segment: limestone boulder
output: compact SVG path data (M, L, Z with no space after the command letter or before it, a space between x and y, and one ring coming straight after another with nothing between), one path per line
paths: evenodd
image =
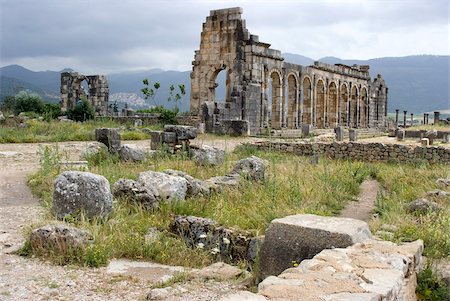
M5 116L4 116L3 112L0 111L0 121L2 121L6 120Z
M235 279L244 274L244 271L236 267L223 262L216 262L205 268L198 270L193 271L192 274L193 276L203 278L216 280L221 281Z
M450 186L450 178L440 178L436 180L436 184L438 184L438 185L446 187L446 186Z
M109 151L111 151L115 152L119 150L121 144L120 129L118 128L99 128L95 129L95 137L96 141L100 142L106 145L107 146Z
M71 249L83 249L93 242L92 236L90 232L63 224L56 225L47 225L33 230L30 236L30 241L32 250L37 253L45 253L49 252L64 253Z
M250 180L255 181L261 181L266 179L266 171L268 167L268 161L262 159L255 156L251 156L251 157L240 160L236 163L232 171L232 174L238 174Z
M261 274L264 278L271 275L277 275L287 268L292 267L293 263L298 263L305 259L311 258L320 252L325 249L342 248L350 246L356 243L365 241L372 238L372 236L367 223L359 220L348 218L326 217L307 214L299 214L273 220L266 231L265 238L260 251Z
M128 179L120 179L113 185L112 190L114 197L123 197L137 203L142 204L145 208L150 209L157 207L159 202L160 197L157 190L149 186L145 186L139 182Z
M408 204L408 208L409 212L415 213L424 214L428 212L436 212L442 209L440 205L434 202L428 200L424 198L420 198L413 201Z
M53 205L52 209L58 219L62 219L67 215L76 215L83 211L87 218L103 217L109 214L112 210L112 195L110 189L110 185L107 179L103 176L87 172L73 171L65 171L58 176L54 182Z
M173 201L184 201L187 195L188 182L185 178L178 176L171 175L161 172L149 171L145 171L147 172L142 172L138 175L137 182L144 186L156 191L162 201L170 202Z
M211 187L210 187L201 180L197 179L182 171L181 171L169 169L162 171L165 173L169 175L182 177L187 180L187 191L186 196L188 197L192 197L197 195L201 195L208 196L211 194Z
M128 161L137 162L144 161L146 157L145 152L145 151L133 145L127 144L123 144L119 149L119 153L120 159L124 161Z
M195 139L197 136L197 128L192 126L180 125L165 125L164 128L164 132L174 132L176 135L177 140L186 140Z
M219 191L223 188L235 188L239 186L240 179L240 175L238 174L234 174L230 175L220 176L213 177L205 181L204 185L208 185L212 191Z
M436 190L429 191L425 194L429 197L433 197L449 199L450 197L450 192L445 191L436 189Z
M194 162L198 165L203 166L213 166L222 164L224 161L225 155L225 151L221 149L214 147L206 145L204 145L200 147L195 149L192 149L193 157Z
M108 147L104 144L100 142L95 141L87 144L86 148L82 150L80 157L82 159L87 159L90 157L97 155L102 152L107 153L108 151Z

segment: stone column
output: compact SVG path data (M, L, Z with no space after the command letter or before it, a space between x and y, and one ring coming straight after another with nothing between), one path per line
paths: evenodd
M395 112L396 112L395 119L395 127L399 126L398 125L399 110L400 109L396 109Z
M414 123L413 120L414 122L413 117L413 113L411 113L411 128L414 124Z
M406 110L402 112L404 112L403 124L403 127L406 128L406 117L407 111Z
M423 123L425 126L426 122L426 115L424 112L423 119Z
M440 119L440 113L439 111L435 111L434 114L434 124L437 125L439 123Z
M428 124L428 115L430 115L426 113L424 114L425 124Z

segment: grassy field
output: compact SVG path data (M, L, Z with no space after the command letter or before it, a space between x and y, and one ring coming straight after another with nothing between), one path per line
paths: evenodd
M121 133L121 138L124 140L135 140L148 139L148 135L140 131L135 130L130 127L124 126L112 121L89 121L81 123L77 122L70 122L30 120L26 122L24 127L20 127L16 122L11 122L0 124L0 143L23 143L46 142L77 141L84 141L95 140L94 129L102 127L124 127Z
M265 183L243 182L239 189L228 189L209 198L198 197L173 205L164 205L158 210L150 212L123 199L115 199L113 212L106 220L72 221L76 226L90 230L95 238L95 245L84 254L54 257L57 263L76 262L83 265L97 266L105 264L109 258L120 258L149 259L163 263L198 267L210 263L212 258L206 251L188 249L185 244L167 231L174 214L192 215L211 218L223 225L249 230L255 234L262 234L272 219L298 213L310 213L322 215L336 215L359 191L359 185L365 178L375 178L382 184L383 192L379 194L376 211L379 215L369 224L374 232L385 222L399 227L393 238L395 242L423 239L425 243L425 255L431 258L444 258L450 256L450 212L448 205L444 211L419 216L407 213L406 203L423 196L428 191L437 188L435 182L437 178L450 176L448 166L440 165L412 165L356 162L332 160L321 158L318 165L310 164L309 158L272 152L261 152L249 147L243 147L228 155L224 164L216 167L198 167L184 155L172 156L161 154L142 163L125 163L110 155L90 159L90 172L104 175L112 184L120 178L135 178L139 172L147 170L161 171L168 168L182 170L197 178L204 179L217 175L224 175L230 171L235 161L253 155L267 159L270 163L269 176ZM61 171L56 163L60 155L56 149L46 148L43 153L42 169L29 178L29 185L35 194L41 198L48 213L41 225L53 220L50 210L53 180ZM164 231L156 243L146 244L144 238L150 226ZM434 200L443 204L446 200Z

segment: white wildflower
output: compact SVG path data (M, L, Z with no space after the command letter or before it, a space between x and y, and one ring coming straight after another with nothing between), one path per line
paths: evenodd
M204 248L204 244L202 243L198 243L197 246L197 248L202 249Z
M223 243L226 244L230 244L230 240L228 238L224 237L223 239Z
M214 255L220 253L220 250L216 247L217 248L213 248L211 251L212 254Z
M198 237L201 238L205 238L208 236L206 234L202 234Z

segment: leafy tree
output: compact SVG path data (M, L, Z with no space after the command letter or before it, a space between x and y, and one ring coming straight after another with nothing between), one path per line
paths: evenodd
M14 96L6 96L3 100L2 104L0 105L0 109L4 111L8 111L12 112L16 110L15 109L16 100Z
M62 115L61 109L59 104L44 103L44 119L47 121L51 121L49 120L54 119Z
M67 114L68 118L76 121L80 121L82 122L91 119L93 119L95 115L95 112L93 107L86 97L82 97L80 102L78 102L74 108L67 111Z
M44 113L44 103L39 95L25 91L21 91L14 97L15 99L14 111L17 114L21 112L34 112L40 114Z
M179 84L178 86L179 92L175 93L175 88L173 84L169 87L170 93L168 100L169 102L174 101L175 103L175 111L177 114L179 110L178 106L178 103L181 103L182 99L182 98L186 93L184 84Z
M147 78L144 78L143 80L144 88L141 89L141 91L144 95L144 98L146 99L150 98L154 103L156 107L156 102L154 101L155 95L157 91L160 87L160 83L156 82L153 85L153 89L151 86Z

